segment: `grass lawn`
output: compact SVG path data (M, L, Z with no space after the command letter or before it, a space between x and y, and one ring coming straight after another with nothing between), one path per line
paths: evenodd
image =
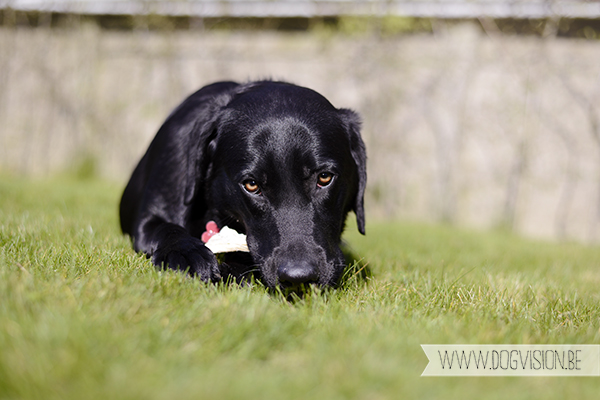
M474 232L445 227L393 222L379 223L368 221L366 237L361 237L351 225L345 237L356 254L368 262L374 276L366 281L352 278L344 288L289 303L259 286L247 287L207 285L174 272L157 272L147 259L135 254L118 229L117 205L121 187L95 180L56 179L39 181L0 178L0 399L370 399L441 398L532 399L597 399L600 392L600 377L511 377L495 378L419 377L428 362L419 344L600 344L600 248L529 240L504 234Z

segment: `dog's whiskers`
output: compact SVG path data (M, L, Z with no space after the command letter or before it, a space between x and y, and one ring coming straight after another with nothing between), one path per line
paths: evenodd
M254 269L250 269L246 271L241 274L240 273L240 277L243 277L248 274L256 272L260 272L260 268L252 268Z

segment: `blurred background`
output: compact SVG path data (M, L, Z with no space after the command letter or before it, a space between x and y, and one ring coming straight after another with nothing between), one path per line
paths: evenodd
M183 98L205 84L220 80L279 79L310 87L325 95L335 106L356 109L363 117L363 134L369 154L368 218L440 222L476 228L508 229L528 236L596 243L600 240L600 1L594 0L200 0L162 1L122 0L70 1L0 0L0 173L31 177L45 177L71 171L83 177L100 177L123 185L166 116Z

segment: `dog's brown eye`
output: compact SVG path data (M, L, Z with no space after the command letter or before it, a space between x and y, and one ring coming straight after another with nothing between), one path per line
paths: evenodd
M324 173L319 174L318 179L318 186L320 187L324 187L330 184L333 178L333 174L326 172L322 172Z
M248 180L243 183L243 184L246 191L253 194L259 194L260 192L258 184L253 180Z

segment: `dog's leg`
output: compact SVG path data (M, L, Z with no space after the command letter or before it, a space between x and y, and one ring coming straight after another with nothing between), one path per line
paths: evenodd
M200 239L193 237L181 226L167 222L157 217L151 217L140 225L139 231L134 243L136 250L143 252L152 258L153 263L160 268L170 268L176 270L186 271L193 275L199 276L204 281L216 281L221 279L218 263L215 256L204 244Z

